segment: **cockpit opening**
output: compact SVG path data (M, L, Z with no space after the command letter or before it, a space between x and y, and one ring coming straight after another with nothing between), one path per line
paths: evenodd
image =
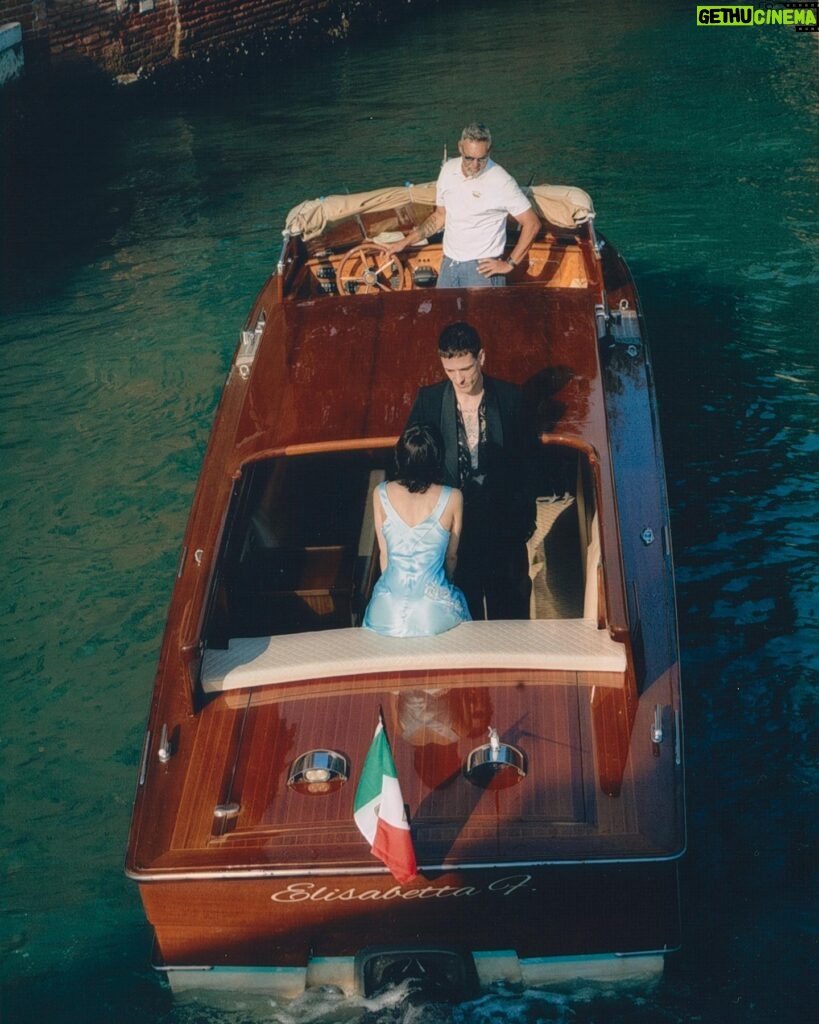
M392 449L372 448L273 457L247 464L236 484L212 585L203 638L208 648L226 648L230 639L279 635L359 626L380 568L372 511L372 490L390 474ZM528 543L531 586L530 619L599 618L598 566L600 555L593 476L584 453L564 444L542 444L533 476L534 531Z

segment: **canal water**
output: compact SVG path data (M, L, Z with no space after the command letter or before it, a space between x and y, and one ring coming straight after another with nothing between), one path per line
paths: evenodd
M0 935L3 1023L131 1024L384 1022L758 1024L809 1020L817 951L817 693L819 678L819 432L817 201L817 37L782 26L697 28L694 4L634 0L448 0L370 35L284 60L263 54L160 95L43 93L52 116L13 132L15 151L4 155L0 360L3 729ZM277 256L285 211L305 197L434 178L445 144L453 155L460 127L477 116L493 127L496 158L520 179L580 185L596 200L599 227L627 256L641 291L653 344L673 519L685 695L690 850L683 871L684 946L654 991L504 992L452 1007L416 1006L399 991L371 1004L319 991L293 1005L174 1006L149 966L150 938L135 889L122 875L124 850L151 683L185 518L220 388L246 311Z

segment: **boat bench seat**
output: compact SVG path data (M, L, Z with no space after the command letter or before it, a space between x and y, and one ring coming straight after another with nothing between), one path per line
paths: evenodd
M607 679L597 673L611 674L610 685L619 686L626 668L625 649L590 619L556 620L507 620L468 622L435 637L389 638L361 628L344 628L299 634L231 639L227 649L205 649L200 682L204 691L209 693L311 679L420 670L491 669L551 670L595 673L594 685L606 685Z

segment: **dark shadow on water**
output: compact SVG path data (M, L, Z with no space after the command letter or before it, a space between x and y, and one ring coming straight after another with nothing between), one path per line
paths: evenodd
M124 115L109 81L91 66L75 66L47 77L23 79L0 90L0 179L2 206L0 213L0 304L14 305L18 300L46 300L65 271L91 255L103 239L109 238L124 214L106 202L105 187L116 167Z
M716 288L696 272L667 275L634 267L651 338L667 471L677 577L685 730L689 852L682 866L683 950L671 959L667 975L670 991L697 1008L697 1020L762 1024L800 1020L811 1001L810 963L819 949L805 906L816 905L818 875L809 850L816 848L819 831L805 802L817 779L806 739L813 731L800 721L799 691L816 693L817 673L808 668L813 640L797 601L810 555L791 534L801 499L816 486L816 466L810 451L796 456L787 426L812 412L810 399L802 409L778 379L780 353L750 345L748 320L740 314L744 296ZM799 363L798 352L780 354Z

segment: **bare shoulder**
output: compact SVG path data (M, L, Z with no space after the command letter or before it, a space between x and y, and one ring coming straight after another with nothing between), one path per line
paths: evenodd
M462 493L459 489L451 488L451 492L446 503L443 510L442 519L446 519L447 529L454 518L462 516L463 506L463 498Z
M463 507L463 496L461 491L456 488L452 488L450 498L448 504L453 509L459 509Z

